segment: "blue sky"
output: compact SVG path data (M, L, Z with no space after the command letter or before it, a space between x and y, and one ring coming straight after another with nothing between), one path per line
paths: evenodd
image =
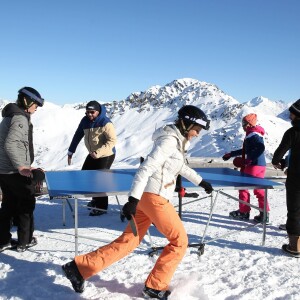
M46 100L59 104L82 102L91 100L108 101L125 99L131 92L142 91L154 85L164 85L175 79L187 77L215 84L226 93L234 97L241 102L248 101L257 96L264 96L273 100L294 101L300 98L299 88L300 52L300 0L151 0L55 0L49 1L35 0L1 1L0 8L0 99L15 100L19 88L26 85L36 88Z

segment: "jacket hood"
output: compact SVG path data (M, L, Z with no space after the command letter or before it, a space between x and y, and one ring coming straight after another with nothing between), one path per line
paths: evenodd
M300 131L300 119L296 119L291 122L291 123L294 128L298 131Z
M161 137L168 136L172 136L176 138L182 146L183 144L184 146L184 150L186 151L190 145L190 142L184 137L183 137L178 128L174 125L166 125L164 126L159 128L153 133L152 140L154 141Z
M106 109L104 105L101 105L101 111L97 117L92 121L90 121L88 117L87 116L83 117L86 118L86 119L93 123L99 121L103 119L103 120L105 119L109 120L109 119L106 115Z
M106 115L106 109L104 105L101 105L101 111L97 118L104 118Z
M246 136L250 134L251 133L256 132L262 135L262 137L265 133L264 127L263 129L262 127L258 125L253 127L248 127L246 131Z
M30 114L25 112L24 110L20 108L17 104L13 103L9 103L3 108L2 113L2 117L11 117L18 114L20 115L24 115L25 116L29 119L30 118Z

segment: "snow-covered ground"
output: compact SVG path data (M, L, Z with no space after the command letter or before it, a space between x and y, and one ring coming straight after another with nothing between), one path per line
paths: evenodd
M188 249L173 278L170 287L171 293L170 300L215 299L231 300L236 299L300 299L299 282L300 260L284 255L281 250L282 244L287 242L286 232L278 229L278 225L286 221L285 188L268 191L271 208L270 219L272 223L268 226L265 246L261 246L262 238L262 226L251 227L243 231L233 231L253 223L253 221L236 221L228 217L229 211L237 209L238 203L233 200L220 195L211 224L208 230L206 241L228 233L235 233L205 245L204 255L198 257L196 247ZM38 199L35 212L36 220L36 228L35 235L38 239L38 245L23 253L7 250L0 254L0 299L20 300L51 299L109 299L121 300L142 299L141 292L146 278L157 258L148 256L151 244L147 235L141 245L131 254L87 281L85 291L81 294L75 293L69 281L62 274L61 265L71 260L74 256L74 232L72 215L68 209L66 227L62 223L62 206L60 200L51 200L45 195ZM115 197L110 197L109 213L99 217L89 217L85 205L89 199L80 199L79 216L79 234L99 239L98 241L79 238L79 253L86 253L113 240L119 236L126 225L119 219L119 208ZM206 225L210 208L210 199L205 199L183 206L182 218L191 244L200 242ZM150 230L153 246L165 245L167 242L152 225ZM118 196L121 204L126 203L126 196ZM257 201L252 194L252 204L257 205ZM258 212L251 210L251 220ZM179 202L174 194L174 206ZM237 191L231 191L231 195L237 196ZM184 203L192 199L184 198ZM201 192L200 196L207 195ZM16 237L15 231L12 237Z

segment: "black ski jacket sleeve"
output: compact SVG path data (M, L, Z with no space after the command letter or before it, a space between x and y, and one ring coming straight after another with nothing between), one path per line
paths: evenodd
M299 125L300 125L300 124L295 124L297 125L290 128L284 134L281 142L277 149L275 150L274 155L272 160L272 164L277 165L284 156L286 152L290 151L288 174L295 176L300 176L300 126L296 126Z

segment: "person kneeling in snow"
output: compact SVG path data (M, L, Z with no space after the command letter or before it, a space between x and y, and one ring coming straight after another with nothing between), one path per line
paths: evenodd
M154 145L152 151L140 166L134 178L127 203L123 206L123 213L128 220L135 221L137 232L136 237L130 225L128 225L122 235L113 242L90 253L78 256L72 261L62 266L65 275L71 282L75 292L84 292L84 281L130 253L137 247L145 235L149 227L153 223L159 231L169 240L169 244L164 248L153 269L146 280L143 294L145 298L167 299L170 292L168 288L170 281L188 246L188 238L182 222L170 201L173 196L177 175L181 175L193 183L203 188L207 193L211 193L213 189L210 183L206 181L192 169L185 164L184 154L186 145L193 137L197 137L202 129L208 130L210 122L202 110L194 106L188 105L182 107L178 112L178 117L174 124L164 126L153 133Z
M234 160L235 166L241 168L241 173L247 174L264 179L266 168L266 162L264 154L265 147L263 137L265 133L264 129L260 126L256 125L257 121L257 115L253 113L243 116L242 123L243 129L246 133L242 149L241 149L227 153L222 157L224 161L237 156L242 155L242 158ZM239 209L234 211L230 212L229 216L236 219L249 220L251 207L246 204L239 202ZM255 216L253 220L259 223L263 222L263 214L265 195L265 191L262 189L255 189L253 194L257 197L260 210L259 215ZM239 190L239 199L244 201L250 204L250 194L248 190ZM269 223L269 213L270 209L267 201L267 210L266 223Z

